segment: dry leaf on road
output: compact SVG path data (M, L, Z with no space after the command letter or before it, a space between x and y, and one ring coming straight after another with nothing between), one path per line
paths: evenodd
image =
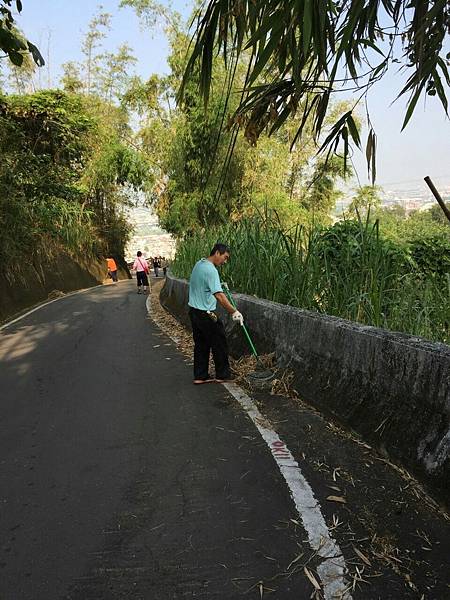
M310 570L305 566L304 568L304 572L307 577L316 590L320 590L321 588L320 584L318 582Z
M346 499L344 497L331 495L327 497L326 500L336 502L345 504L346 503Z

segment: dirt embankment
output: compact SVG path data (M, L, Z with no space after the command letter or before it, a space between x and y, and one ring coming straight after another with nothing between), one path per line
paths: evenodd
M18 266L13 273L0 273L0 323L21 312L41 302L65 293L102 284L107 277L106 260L100 257L83 259L75 259L64 254L60 254L54 258L38 262L32 262ZM124 261L115 257L119 267L118 279L125 279L131 277Z

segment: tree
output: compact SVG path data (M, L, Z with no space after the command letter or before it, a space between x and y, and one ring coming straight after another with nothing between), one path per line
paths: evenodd
M200 90L207 104L213 77L213 58L219 51L229 66L242 55L247 57L249 68L241 101L234 115L235 121L244 126L248 139L257 139L264 129L274 133L288 118L296 115L299 119L296 140L302 136L308 117L314 123L313 132L321 151L326 151L328 156L343 147L344 156L348 155L352 143L360 147L361 141L354 117L354 107L346 112L325 132L325 120L333 92L353 89L360 100L394 66L399 64L410 75L398 95L409 94L403 129L407 124L422 94L437 95L446 112L448 104L444 84L450 85L450 78L447 66L450 54L444 55L445 39L450 27L450 6L447 0L351 0L329 0L302 0L295 2L276 0L209 0L203 13L199 15L193 51L186 68L179 98L183 100L187 82L197 78L197 66L200 62ZM376 136L369 118L369 131L366 147L366 155L373 183L375 179Z
M122 44L115 53L108 52L98 57L103 60L103 64L98 70L98 92L104 99L110 102L115 98L120 98L125 92L131 78L129 74L130 67L138 60L132 54L132 48L126 44Z
M92 251L122 254L129 230L122 207L129 202L129 189L140 190L147 186L148 166L145 156L127 145L127 123L124 111L105 102L97 97L63 92L59 90L45 90L29 95L0 96L0 149L2 156L0 167L0 239L1 271L12 268L24 257L31 260L35 257L48 257L63 250L76 255L82 255Z
M382 190L379 186L369 185L359 187L348 208L348 212L349 214L357 212L365 214L369 211L378 209L381 205L381 201L380 194Z
M351 175L352 171L342 158L338 156L333 156L327 161L320 159L316 161L313 174L302 199L300 204L309 212L320 218L321 215L330 217L337 201L343 194L336 188L336 181L339 179L345 179Z
M62 65L63 71L63 75L61 78L61 83L63 87L67 92L76 93L81 93L83 89L83 83L82 78L79 67L77 63L73 61L66 62Z
M172 18L168 8L161 17L160 5L152 0L123 0L122 5L133 6L145 25L153 27L156 19L162 19L171 44L171 52L167 60L172 72L166 77L154 77L144 84L135 78L123 99L126 106L139 112L142 126L139 137L143 148L148 154L157 183L150 197L164 228L178 236L200 229L239 219L244 215L274 207L283 222L290 224L307 219L303 201L313 207L318 220L327 219L327 207L334 205L337 193L334 187L336 180L344 174L344 168L336 168L338 159L333 164L317 166L310 161L316 149L310 135L311 123L306 123L304 140L300 144L294 140L296 131L293 124L287 122L270 138L263 133L257 146L248 143L233 126L227 127L228 118L236 109L248 66L244 57L233 64L233 78L223 62L215 59L213 69L214 84L207 109L198 94L198 81L194 78L186 84L183 104L175 107L173 101L179 88L190 52L189 37L177 18ZM343 105L335 106L335 114L343 114L347 108ZM319 195L318 174L323 186ZM310 181L315 181L316 187L310 190Z
M147 114L152 111L158 110L159 105L158 100L158 96L160 92L160 87L161 81L158 75L153 74L147 81L143 82L140 77L134 76L129 79L127 88L121 98L122 102L127 108L137 112L141 116Z
M133 8L139 18L145 26L151 29L155 28L161 22L167 32L180 32L181 20L179 13L173 10L170 1L168 5L160 3L155 0L121 0L119 6L123 7L127 6Z
M91 92L92 80L98 69L98 63L99 55L94 52L100 45L101 40L106 36L106 32L110 29L111 14L105 12L101 12L102 7L100 6L96 15L90 21L88 30L83 41L82 48L82 52L85 56L84 70L85 72L85 89L88 94Z
M444 224L449 222L446 218L445 214L442 209L438 204L437 204L430 208L428 212L432 220L436 222L437 223ZM446 205L448 209L449 211L450 209L450 202L447 202Z
M23 57L21 65L16 65L12 62L9 66L9 75L8 77L9 85L15 93L22 94L31 93L35 91L34 76L36 69L36 64L30 55L26 53Z
M21 66L24 60L25 56L30 55L37 66L43 66L45 62L37 47L33 43L26 39L14 25L15 21L12 12L12 5L15 4L16 9L19 14L22 10L22 4L21 0L0 0L0 48L9 58L12 63L17 66Z
M63 65L63 75L60 81L66 91L77 93L84 91L87 95L96 94L108 102L121 101L123 96L127 91L133 78L130 72L130 68L136 61L131 48L128 44L123 44L114 52L101 51L102 41L106 36L110 26L111 14L102 11L101 5L97 12L90 21L88 30L83 39L81 48L86 60L81 64L71 61Z

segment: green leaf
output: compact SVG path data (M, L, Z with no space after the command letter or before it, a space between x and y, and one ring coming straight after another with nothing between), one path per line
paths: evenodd
M349 111L343 115L332 127L330 132L321 146L318 152L322 152L327 146L329 146L332 141L339 138L339 134L342 128L345 124L349 114L351 113Z
M418 100L425 84L425 81L423 81L419 86L411 99L408 104L407 109L401 131L403 131L410 119L413 113Z
M24 58L22 54L18 52L14 51L10 51L8 55L10 59L13 64L20 67L23 63Z
M382 56L385 57L385 55L382 51L375 43L368 39L363 39L359 41L362 45L370 47L372 49L378 53Z
M45 65L45 61L40 52L38 48L32 43L28 41L27 43L28 47L29 50L32 55L33 59L38 66L41 67Z
M368 135L366 147L366 157L368 172L368 174L370 174L370 170L371 160L373 149L373 139L374 133L372 128L371 128Z
M371 178L373 186L375 184L376 176L376 136L374 133L373 135L371 163L371 173L372 177Z
M438 57L437 61L437 65L440 67L445 79L448 86L450 86L450 77L449 72L445 63L442 59L443 58Z
M352 139L358 147L359 148L361 147L361 143L360 136L352 115L351 114L348 116L347 123Z
M307 55L311 39L312 27L313 11L312 0L304 0L303 22L302 39L302 45L304 54Z
M432 76L438 95L445 110L446 114L448 114L448 104L445 92L440 78L438 74L436 69L435 69Z
M265 47L262 53L259 53L258 55L249 80L249 85L251 85L256 79L267 64L269 60L272 56L272 54L278 43L278 39L277 35L271 35L268 42Z
M348 138L348 130L345 126L342 130L342 136L344 143L344 171L348 170L347 169L347 160L349 147Z

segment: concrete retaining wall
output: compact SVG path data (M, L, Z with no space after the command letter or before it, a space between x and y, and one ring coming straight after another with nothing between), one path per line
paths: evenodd
M408 335L396 333L243 295L235 294L236 304L242 313L259 353L275 352L280 366L288 366L295 373L294 386L301 398L361 434L369 443L414 473L432 489L444 502L448 503L450 487L450 347L444 344L434 343ZM187 309L188 285L186 281L168 276L161 294L162 304L183 323L189 324ZM242 334L229 318L224 316L232 354L237 356L248 352Z

